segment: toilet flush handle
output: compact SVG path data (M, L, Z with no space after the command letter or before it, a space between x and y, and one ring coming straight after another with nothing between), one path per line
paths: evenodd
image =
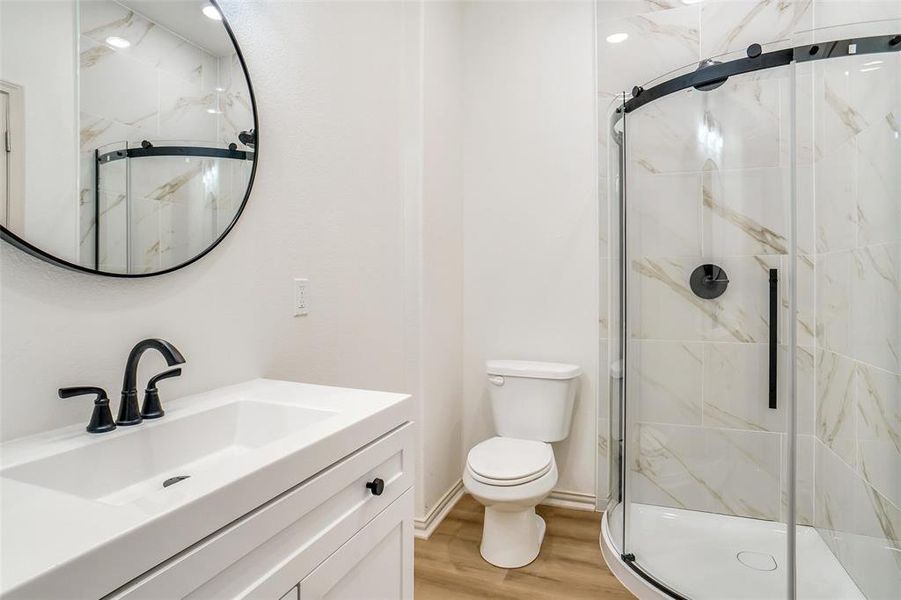
M498 386L503 386L505 382L504 376L492 375L488 377L488 381L492 384Z

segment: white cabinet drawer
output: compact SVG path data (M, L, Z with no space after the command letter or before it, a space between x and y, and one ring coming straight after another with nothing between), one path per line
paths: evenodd
M277 600L287 593L291 599L292 588L308 573L408 489L413 483L413 425L407 424L386 435L184 551L107 597L112 599L147 600L186 598L192 599L261 598ZM376 478L384 480L384 492L377 497L365 485Z
M299 583L299 600L408 600L413 598L413 491L408 490Z

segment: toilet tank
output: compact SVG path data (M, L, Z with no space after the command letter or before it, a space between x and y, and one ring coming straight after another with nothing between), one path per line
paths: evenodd
M581 374L581 367L571 364L505 360L491 360L486 363L490 401L497 434L504 437L553 442L565 439L569 434L578 379Z

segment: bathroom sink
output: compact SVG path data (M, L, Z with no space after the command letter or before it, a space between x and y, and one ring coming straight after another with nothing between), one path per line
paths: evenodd
M120 428L115 436L97 436L97 442L5 470L2 475L6 478L55 490L108 504L121 505L154 494L165 494L170 486L183 482L199 473L225 469L247 454L337 414L336 412L300 406L248 400L241 400L175 419L164 418L133 428Z
M102 597L122 582L138 576L340 461L367 443L412 420L412 401L408 395L259 379L167 401L164 417L100 434L87 433L83 423L1 444L0 454L0 599L61 597L49 592L58 581L79 581L79 597Z

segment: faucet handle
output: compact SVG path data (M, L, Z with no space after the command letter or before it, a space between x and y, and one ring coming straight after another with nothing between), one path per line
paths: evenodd
M158 391L156 386L159 381L170 378L180 376L182 372L182 368L176 368L161 373L154 376L148 381L141 410L141 416L145 419L152 419L162 417L164 414L161 404Z
M77 396L93 394L97 396L94 401L94 406L91 418L86 430L90 433L101 433L114 430L116 426L112 416L106 391L100 387L82 386L60 388L58 392L59 398L68 398Z

